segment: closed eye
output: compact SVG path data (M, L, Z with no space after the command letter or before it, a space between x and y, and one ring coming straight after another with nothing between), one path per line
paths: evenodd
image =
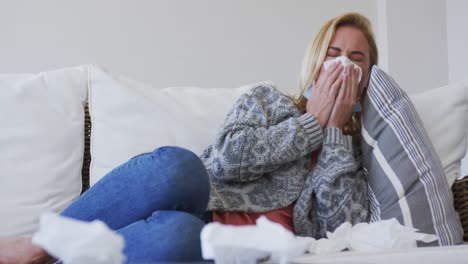
M353 51L352 53L351 51L350 59L354 61L360 62L364 60L365 58L365 56L363 52L359 51Z
M339 48L333 47L329 47L327 51L327 56L333 57L337 57L341 55L341 50Z

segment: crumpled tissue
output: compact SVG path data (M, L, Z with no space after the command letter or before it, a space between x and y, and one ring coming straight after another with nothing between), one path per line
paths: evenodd
M362 70L357 64L353 62L346 56L340 56L335 58L324 62L323 65L326 71L329 67L330 67L332 63L336 62L340 62L344 68L343 69L339 77L347 75L346 74L346 67L348 67L351 65L352 65L359 70L358 78L358 82L360 82L362 78Z
M60 259L66 264L96 263L97 264L116 264L125 262L125 257L122 252L124 247L124 241L123 237L110 229L101 221L96 220L91 222L86 222L60 216L54 213L42 213L40 220L39 231L35 233L32 239L33 243L41 247L54 257Z
M202 229L201 236L202 253L204 259L214 259L216 264L237 263L241 263L245 264L252 263L256 263L260 260L269 258L280 263L287 263L288 260L301 255L306 251L311 239L307 238L295 237L294 234L279 224L270 221L263 216L256 220L256 225L240 226L225 225L218 223L209 223Z
M421 241L425 243L433 242L439 238L435 235L421 233L417 233L418 229L410 227L403 226L394 218L371 223L360 223L353 226L348 222L341 225L333 232L327 232L327 238L316 240L313 238L308 251L313 254L326 254L338 252L347 249L354 251L363 251L367 252L394 249L414 248L417 247L417 241Z
M235 226L212 223L206 225L201 232L202 255L204 259L214 259L216 264L239 263L256 263L260 260L268 259L281 263L285 263L307 252L314 254L327 254L339 252L346 249L353 251L362 251L366 252L417 247L417 241L428 243L438 239L437 235L418 233L416 228L403 226L394 218L371 223L360 223L353 226L348 222L341 225L333 232L327 232L327 237L317 240L313 238L296 236L279 224L270 221L264 217L257 219L256 226Z

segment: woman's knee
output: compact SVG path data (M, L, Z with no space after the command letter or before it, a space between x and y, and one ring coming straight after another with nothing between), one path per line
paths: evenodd
M171 191L176 192L183 196L186 201L197 203L196 207L202 212L205 210L208 202L210 190L210 185L208 175L205 166L196 154L186 149L178 147L174 147L161 147L153 151L151 154L154 160L153 169L156 175L161 174L161 170L164 170L164 180L172 186ZM159 162L159 166L155 164Z
M164 163L168 176L170 179L184 184L189 192L192 187L198 194L201 191L209 192L209 181L207 172L205 166L196 154L189 150L182 148L169 146L171 147L161 147L153 151L152 154L156 160L157 158Z

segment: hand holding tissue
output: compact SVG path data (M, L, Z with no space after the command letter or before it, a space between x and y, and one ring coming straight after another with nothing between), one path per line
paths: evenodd
M41 247L54 257L60 259L65 264L82 264L86 263L105 264L118 264L125 262L125 257L122 253L124 246L124 241L122 236L109 229L103 222L99 221L85 222L63 217L52 213L45 213L41 215L39 232L35 233L32 239L33 243Z
M326 61L323 64L324 69L327 70L332 64L336 62L340 62L343 66L343 69L339 77L345 76L346 72L346 68L351 65L352 65L359 70L358 81L359 82L361 81L362 77L362 70L358 65L354 63L345 56L339 56L334 59ZM303 96L308 99L310 99L311 91L313 88L311 85L309 88L304 91ZM355 107L354 106L353 112L361 112L362 110L360 103L358 102Z
M281 225L271 222L266 217L259 217L256 226L233 226L211 223L205 226L201 233L202 251L204 259L214 259L216 263L233 263L232 259L246 263L253 263L262 258L269 257L274 262L285 263L307 252L311 254L327 254L339 252L346 249L353 251L378 251L394 249L413 248L417 246L416 241L421 241L427 243L437 240L437 236L420 233L416 233L417 229L400 225L396 219L385 220L372 223L361 223L353 226L349 223L344 223L333 232L327 232L327 238L317 239L305 237L296 237Z

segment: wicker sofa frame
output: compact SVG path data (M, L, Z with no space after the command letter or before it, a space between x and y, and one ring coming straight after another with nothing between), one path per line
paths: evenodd
M468 177L464 178L466 179L456 180L452 187L454 198L454 204L455 208L459 214L461 222L463 227L464 233L464 241L468 243ZM85 142L84 155L82 171L82 193L86 191L90 187L89 178L89 172L91 159L90 148L91 127L92 125L87 105L85 107L85 124L84 128Z

